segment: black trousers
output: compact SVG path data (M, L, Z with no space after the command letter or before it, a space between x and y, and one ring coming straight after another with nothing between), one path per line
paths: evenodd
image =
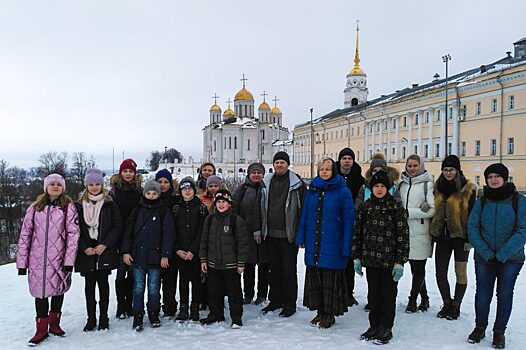
M173 316L176 312L177 308L176 293L177 288L178 268L177 262L178 256L176 259L172 258L169 262L169 267L161 269L161 278L162 300L162 309L164 314Z
M376 327L381 325L387 328L392 328L394 324L396 304L396 301L398 282L393 281L392 270L388 269L366 267L366 274L368 286L368 299L370 310L369 316L370 326L372 327Z
M209 267L208 272L209 305L210 310L210 314L218 318L224 317L224 299L225 293L228 297L228 301L230 309L230 315L232 319L241 318L243 313L242 295L241 286L241 279L236 269L219 270Z
M427 292L426 284L425 279L425 268L427 260L409 260L412 276L412 285L410 293L410 298L416 300L420 293L421 299L429 299Z
M199 259L195 255L192 260L184 260L177 256L175 262L180 275L179 286L179 295L181 304L189 304L189 290L190 282L192 285L192 304L200 305L201 301L202 292L201 289L201 280L200 271L201 267Z
M270 286L269 299L271 304L296 309L296 304L298 293L297 268L297 262L298 246L293 243L289 243L287 238L279 238L267 237L269 254L270 282Z
M352 259L349 259L349 261L345 272L346 272L347 287L349 292L349 296L352 296L354 292L355 280L355 276L354 263Z
M255 278L256 264L251 264L245 263L245 269L243 275L243 289L245 298L253 298L255 294ZM268 263L257 263L258 268L257 297L267 298L269 281L269 267Z
M85 281L85 293L87 316L92 319L96 319L96 303L97 305L95 294L96 287L98 284L99 294L99 310L101 319L108 319L109 293L109 286L108 277L111 271L105 270L100 270L83 274Z
M49 309L49 298L35 298L35 302L36 316L40 318L48 317L48 311L55 312L61 312L62 307L64 299L64 294L57 296L51 297L51 309Z
M469 251L466 251L464 247L466 241L461 238L454 238L436 243L435 256L436 279L438 287L444 303L447 303L451 301L451 296L450 285L448 279L448 272L451 255L454 254L455 266L455 271L457 279L455 287L454 301L458 305L460 305L463 299L467 286L467 263L469 256Z

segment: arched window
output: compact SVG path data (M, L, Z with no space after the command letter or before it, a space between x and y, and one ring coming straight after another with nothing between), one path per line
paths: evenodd
M351 101L351 106L355 106L358 105L358 100L357 98L353 98Z

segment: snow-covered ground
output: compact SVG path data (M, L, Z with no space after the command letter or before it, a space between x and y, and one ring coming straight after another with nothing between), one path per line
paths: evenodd
M300 287L297 313L289 319L278 318L277 313L262 315L258 306L252 305L245 306L243 320L245 326L241 329L231 329L227 310L224 311L228 322L206 327L193 323L176 323L165 319L161 328L152 329L145 319L145 330L139 334L131 329L132 319L118 320L112 318L109 331L84 333L82 329L86 320L83 291L83 278L75 273L71 290L66 294L63 312L63 327L67 334L66 338L50 337L39 345L38 349L124 349L129 350L142 349L253 349L378 349L373 343L359 340L359 335L368 328L368 314L364 310L366 291L366 279L357 277L355 293L360 305L352 308L344 316L337 318L336 324L328 330L322 330L308 325L315 313L302 306L304 272L303 255L301 249L298 258L299 280ZM405 274L400 282L393 341L382 348L389 349L491 349L491 330L486 333L486 338L478 345L467 344L466 340L474 325L474 298L475 286L473 262L469 263L469 286L462 306L460 318L455 322L436 318L441 302L434 278L434 264L431 258L428 262L427 284L431 300L431 308L428 313L405 314L405 309L410 282L409 265L405 265ZM28 291L26 276L17 276L17 271L14 264L0 266L1 285L0 290L1 309L0 316L0 349L27 349L26 341L34 334L34 302ZM522 275L518 278L514 307L507 333L507 349L523 349L526 336L526 284ZM112 286L110 305L110 316L115 314L115 299ZM493 322L496 302L494 299L490 316L490 330ZM450 281L453 281L453 264L450 268ZM203 318L207 313L201 312Z

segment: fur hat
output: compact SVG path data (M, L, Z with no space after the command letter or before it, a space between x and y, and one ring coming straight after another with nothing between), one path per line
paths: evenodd
M455 155L448 155L442 162L441 166L441 170L442 170L447 167L451 167L457 169L455 170L459 171L461 170L461 166L459 158Z
M90 169L88 169L85 174L84 183L86 187L90 184L100 184L102 185L104 183L103 174L101 170L94 168Z
M149 191L156 191L159 196L161 195L161 190L160 186L158 182L154 180L150 180L146 182L143 189L143 195L147 193Z
M119 173L121 173L125 170L127 169L131 170L136 173L137 165L135 161L133 159L129 158L129 159L122 160L124 161L120 164L119 171Z
M273 163L277 161L277 160L281 160L285 161L289 166L290 164L290 158L288 154L286 152L282 151L278 151L274 156L273 159Z
M193 178L189 176L185 177L184 177L179 184L179 191L180 195L182 191L184 188L190 187L193 188L194 192L196 191L196 186L195 182Z
M490 165L486 168L484 172L484 176L487 183L487 179L490 174L493 173L500 175L504 180L504 182L507 182L509 178L509 171L507 167L504 164L500 163L495 163Z
M211 184L215 184L219 186L220 188L221 184L221 180L222 181L220 177L215 175L210 175L212 176L209 176L206 182L206 187L210 186Z
M351 157L355 162L355 154L353 150L347 147L348 148L343 148L339 153L338 158L338 162L345 156L351 156Z
M373 156L373 157L370 164L370 170L372 171L374 168L379 167L387 173L388 172L388 168L387 163L385 159L385 156L381 153L375 153Z
M66 190L66 186L65 179L59 174L54 173L49 175L44 179L44 192L47 192L47 187L53 182L59 182L64 191Z
M223 200L229 203L229 204L233 204L232 203L231 193L227 190L225 189L221 189L215 194L214 199L214 206L219 200Z
M250 175L253 171L258 170L263 174L265 174L265 168L261 163L257 162L253 163L248 166L247 173Z
M378 171L371 177L370 184L369 186L371 190L376 184L380 183L384 185L387 189L390 189L391 185L391 183L388 176L386 172L382 171Z
M163 178L167 179L170 184L170 186L172 186L173 180L172 176L169 170L165 169L162 169L157 172L155 176L155 180L157 181L161 178Z

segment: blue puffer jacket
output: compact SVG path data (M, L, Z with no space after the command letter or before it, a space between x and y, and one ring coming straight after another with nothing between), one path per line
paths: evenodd
M477 200L471 212L468 223L468 234L469 240L475 251L475 260L481 262L487 261L495 257L498 261L511 263L524 262L525 258L524 251L524 246L526 243L526 198L519 194L518 209L518 218L516 226L514 230L515 218L515 212L512 205L512 197L499 201L487 200L482 211L481 200Z
M309 266L316 266L329 269L343 269L347 267L347 263L351 250L354 219L354 204L351 192L347 187L344 178L338 175L333 179L326 181L317 176L313 180L306 195L296 239L296 245L305 244L305 264Z

